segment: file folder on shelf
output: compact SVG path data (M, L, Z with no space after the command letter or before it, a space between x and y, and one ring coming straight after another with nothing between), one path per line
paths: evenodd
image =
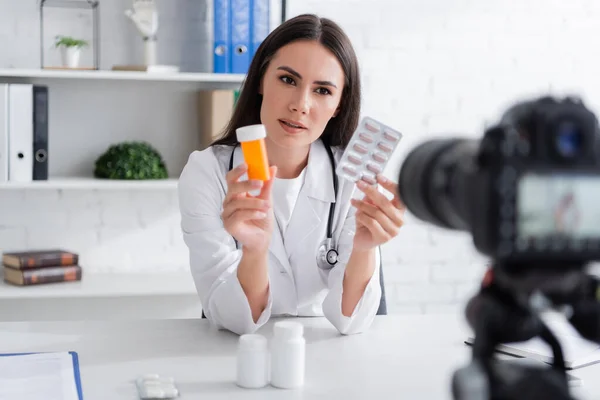
M270 32L270 0L213 0L213 73L227 73L246 74L258 47Z
M230 65L231 63L230 53L231 35L230 31L231 19L231 10L229 2L231 0L213 0L213 11L214 15L213 30L213 73L231 73Z
M251 38L250 61L254 56L258 48L262 42L270 32L270 0L251 0Z
M33 153L33 180L48 180L48 102L48 86L34 85L33 90Z
M34 137L33 128L33 84L9 84L9 181L18 182L29 182L33 180L33 141Z
M251 28L250 24L251 12L250 4L251 0L231 0L231 40L230 44L231 64L231 73L242 74L247 73L251 58L251 39L250 34Z

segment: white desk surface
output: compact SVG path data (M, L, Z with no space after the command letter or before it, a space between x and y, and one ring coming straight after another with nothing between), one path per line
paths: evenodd
M174 377L181 393L180 399L333 399L451 399L450 383L452 371L470 360L470 348L462 343L470 331L460 316L389 316L378 317L369 331L358 335L342 336L323 318L296 319L304 323L307 342L307 369L305 386L298 390L282 390L268 387L258 390L241 389L234 384L237 336L225 331L216 331L203 319L176 320L11 322L0 323L0 348L2 352L75 350L79 353L85 400L138 400L133 381L137 375L153 373ZM572 372L584 380L583 387L574 394L600 399L600 364ZM270 337L272 326L272 319L260 332Z

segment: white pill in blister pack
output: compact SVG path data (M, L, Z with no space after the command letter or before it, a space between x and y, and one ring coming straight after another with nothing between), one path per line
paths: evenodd
M148 374L138 378L136 381L137 391L138 389L138 395L141 400L173 399L179 396L179 392L174 382L174 379L170 377L162 377L157 374Z
M383 172L392 155L402 138L402 134L390 127L370 117L364 117L352 137L336 169L336 173L343 178L354 182L362 180L370 184L376 184L376 176Z

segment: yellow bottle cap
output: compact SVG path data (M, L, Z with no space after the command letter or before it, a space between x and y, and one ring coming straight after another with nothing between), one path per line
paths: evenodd
M252 125L241 127L236 130L236 134L238 142L244 142L256 140L261 139L266 137L266 131L264 125L260 124Z

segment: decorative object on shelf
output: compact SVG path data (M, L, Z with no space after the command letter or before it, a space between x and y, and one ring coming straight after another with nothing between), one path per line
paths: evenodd
M164 65L114 65L112 68L113 71L132 71L152 73L161 74L170 74L177 73L181 70L178 66Z
M61 54L62 62L64 67L73 68L79 67L80 55L82 48L88 47L89 44L86 40L73 38L73 37L59 35L56 36L55 47L61 49Z
M155 0L132 0L132 9L125 10L125 16L131 20L143 38L144 44L144 61L143 65L124 66L120 65L112 68L116 70L130 70L161 73L162 72L166 73L179 72L179 66L163 65L158 65L157 56L157 34L159 22L157 9Z
M158 14L154 0L133 0L132 6L133 10L127 9L125 14L134 24L143 38L145 50L144 53L144 63L146 66L157 65L157 38L156 34L158 29Z
M95 0L40 0L40 60L42 69L87 69L98 70L100 61L99 48L99 1ZM71 46L66 43L74 43L66 40L60 47L62 52L63 66L49 66L45 65L45 57L44 53L45 45L45 8L80 9L86 9L91 12L92 30L93 63L93 67L79 67L79 53L77 49L81 48L81 43L85 42L89 47L90 43L88 41L80 39L79 45ZM59 35L68 39L69 35ZM55 42L55 47L56 45L59 43Z
M96 160L94 174L95 178L110 179L133 180L160 179L168 179L168 172L166 166L159 152L152 146L148 143L140 141L132 141L119 143L111 146Z

